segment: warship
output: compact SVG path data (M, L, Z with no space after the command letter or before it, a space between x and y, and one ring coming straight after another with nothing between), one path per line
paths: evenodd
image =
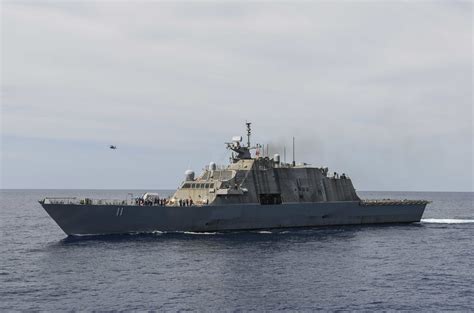
M349 176L345 174L330 174L327 167L315 167L305 163L295 163L294 158L294 138L293 142L293 161L289 163L283 162L278 154L271 156L265 155L262 145L251 146L251 123L247 123L247 143L242 143L242 136L235 136L226 145L233 153L227 166L219 166L212 161L198 177L191 169L186 171L184 180L172 196L165 198L156 193L148 192L137 198L130 197L125 200L113 200L70 197L66 198L47 197L39 201L43 208L67 235L74 236L135 233L182 231L205 232L327 226L394 223L412 223L420 221L428 201L422 200L366 200L359 198Z

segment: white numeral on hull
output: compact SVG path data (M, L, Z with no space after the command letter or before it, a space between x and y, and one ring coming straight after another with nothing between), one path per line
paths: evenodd
M123 207L121 208L117 208L116 216L122 216L123 212Z

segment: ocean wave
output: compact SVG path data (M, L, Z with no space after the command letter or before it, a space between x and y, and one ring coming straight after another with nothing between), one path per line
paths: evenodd
M429 223L448 224L457 224L470 223L474 223L474 219L438 219L430 218L428 219L421 219L421 222L424 223Z
M220 233L217 232L196 232L188 231L184 231L183 234L192 235L215 235Z

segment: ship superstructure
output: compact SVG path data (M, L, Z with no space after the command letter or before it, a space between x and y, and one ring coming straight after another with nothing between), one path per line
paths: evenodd
M242 145L242 137L236 135L231 142L226 146L234 152L230 165L218 168L214 161L207 166L202 174L195 179L193 171L186 171L186 178L174 195L172 199L191 199L196 204L212 204L216 205L253 203L266 204L298 203L336 201L360 201L347 174L328 176L328 168L319 168L310 166L306 164L287 163L281 162L279 153L271 158L267 156L259 157L259 145L252 148L250 144L250 123L247 124L248 141L246 146ZM254 157L250 154L253 148L256 152Z

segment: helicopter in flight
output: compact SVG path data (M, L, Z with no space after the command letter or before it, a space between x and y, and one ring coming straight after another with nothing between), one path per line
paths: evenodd
M117 148L118 147L114 145L110 145L109 148L113 150L116 150Z

